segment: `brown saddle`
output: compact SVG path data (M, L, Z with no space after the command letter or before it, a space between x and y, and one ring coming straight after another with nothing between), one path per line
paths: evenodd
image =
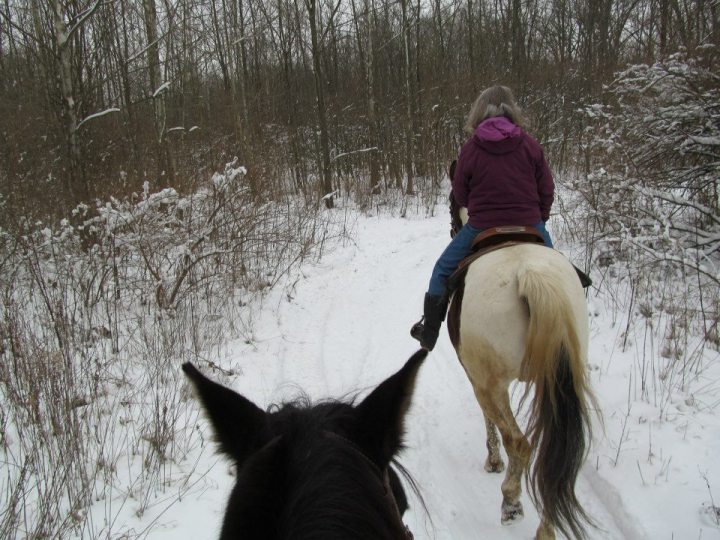
M483 255L489 252L521 243L537 243L544 244L544 238L535 227L527 226L501 226L487 229L477 235L472 244L471 253L464 259L460 263L458 267L449 278L447 287L450 295L463 283L465 275L470 264Z

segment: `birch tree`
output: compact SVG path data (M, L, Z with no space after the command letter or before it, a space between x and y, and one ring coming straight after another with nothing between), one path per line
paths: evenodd
M86 22L95 12L100 5L100 0L96 0L81 11L73 18L66 21L66 16L62 0L52 0L52 6L53 24L57 66L57 74L60 84L62 103L62 117L64 118L65 136L70 166L66 181L67 190L74 202L88 201L89 189L85 175L84 164L78 133L79 123L72 67L72 40L75 34L81 30ZM36 13L39 9L37 0L33 0L32 8Z
M172 155L166 139L166 111L165 94L167 90L168 84L162 82L158 28L157 11L155 0L143 0L144 19L147 41L147 63L153 108L157 150L161 168L172 179L174 175L174 169Z

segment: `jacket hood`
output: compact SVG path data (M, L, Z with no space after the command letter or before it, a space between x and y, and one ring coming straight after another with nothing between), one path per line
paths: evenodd
M522 129L513 123L507 117L493 117L485 120L478 125L474 133L474 140L480 147L494 154L502 154L507 153L515 149L522 141L522 137L523 133Z

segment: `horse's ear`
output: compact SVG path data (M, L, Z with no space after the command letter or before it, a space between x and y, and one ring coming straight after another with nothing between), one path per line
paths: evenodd
M207 378L191 363L184 363L182 369L191 381L213 427L221 451L234 458L239 465L243 463L248 456L266 444L270 439L268 425L268 414L244 397L234 391Z
M366 452L381 466L386 466L401 447L404 430L404 417L410 405L418 370L428 353L426 349L420 349L410 358L402 369L387 379L368 395L357 408L358 418L358 431L355 435L357 441Z

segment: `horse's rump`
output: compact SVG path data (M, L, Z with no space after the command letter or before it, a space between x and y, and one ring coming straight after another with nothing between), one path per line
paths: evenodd
M592 401L585 371L588 334L587 309L583 290L572 265L561 253L537 244L520 244L487 253L471 264L466 274L464 290L453 298L448 324L454 345L488 421L500 428L511 465L503 489L503 520L510 521L522 512L519 496L519 471L526 470L531 497L544 517L537 538L554 538L553 528L557 527L570 537L583 537L583 522L589 522L574 493L575 481L584 456L589 435L588 401ZM515 421L507 392L509 384L514 379L526 380L534 393L530 403L527 440ZM491 461L496 464L500 459L496 452Z
M575 326L580 343L587 343L587 320L584 293L571 264L561 253L538 244L519 244L488 253L473 262L468 269L463 285L453 297L448 324L452 340L461 356L464 350L472 348L486 348L493 343L492 348L510 362L509 380L520 377L532 304L537 304L536 309L544 309L552 305L559 306L559 299L565 297L572 316L570 322ZM586 346L579 353L584 358L587 353Z

